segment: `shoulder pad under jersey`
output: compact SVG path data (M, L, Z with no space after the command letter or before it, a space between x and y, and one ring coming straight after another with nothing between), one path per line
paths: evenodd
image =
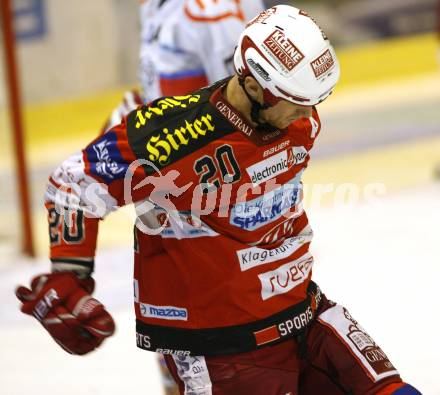
M161 169L202 148L211 142L235 131L234 127L211 105L209 99L213 91L224 81L219 82L208 88L204 88L189 95L164 97L157 99L148 105L143 106L129 114L127 118L127 134L129 143L137 158L144 161L144 168L150 173Z

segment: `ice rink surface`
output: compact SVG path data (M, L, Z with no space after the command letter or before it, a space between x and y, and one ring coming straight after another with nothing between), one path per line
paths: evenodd
M336 199L332 193L318 205L310 204L308 213L315 235L312 250L315 257L314 278L329 298L344 305L385 351L405 379L426 395L440 395L439 367L440 343L438 339L440 331L438 286L440 277L440 181L433 178L435 160L440 161L440 77L436 76L435 83L428 82L417 90L421 100L405 95L405 87L396 86L392 101L385 95L391 89L382 89L381 93L370 91L370 98L353 94L323 110L323 132L317 142L315 161L306 172L307 182L351 183L362 190L367 183L382 183L386 188L377 199L354 201ZM97 298L103 302L116 319L117 333L98 350L85 357L70 356L60 349L34 319L20 314L13 290L18 283L27 284L32 275L48 270L48 260L43 257L31 262L10 253L10 248L0 245L0 395L40 394L45 395L71 394L98 395L145 394L162 395L155 355L136 348L134 318L132 303L132 252L128 245L112 248L104 240L96 258ZM34 167L33 179L42 191L48 171L48 162L43 159L41 167ZM40 213L38 226L45 240L44 213ZM122 232L117 221L110 233ZM123 230L129 241L131 233L129 228Z
M408 190L382 199L379 204L329 208L310 212L310 219L315 231L313 250L315 258L314 278L329 297L345 306L383 348L404 378L428 395L440 395L440 381L438 377L439 335L439 318L438 287L440 275L440 234L438 229L440 222L440 181L416 190ZM45 259L31 266L25 261L1 269L0 280L1 313L0 318L0 392L5 395L39 394L44 395L73 394L161 394L156 361L153 354L137 349L135 345L134 317L131 298L131 249L124 248L102 251L97 258L97 298L105 303L115 317L118 328L116 336L107 340L103 347L88 356L76 357L68 355L56 345L34 319L18 313L16 301L12 291L16 284L27 282L31 275L39 273L48 267Z

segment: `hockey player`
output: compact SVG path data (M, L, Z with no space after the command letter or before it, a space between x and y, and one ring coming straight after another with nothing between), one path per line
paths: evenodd
M137 320L137 346L165 355L168 367L183 394L203 395L370 394L421 394L403 381L385 354L345 308L328 300L311 278L313 262L309 247L313 235L301 204L302 192L301 176L310 158L310 152L321 129L316 106L330 95L339 78L339 67L335 52L324 33L306 12L287 6L276 6L261 13L250 22L240 37L234 58L236 74L189 95L160 98L130 113L122 123L96 139L80 153L64 162L50 177L46 195L51 245L52 272L34 278L30 289L19 287L16 294L23 304L22 311L35 316L62 347L73 354L84 354L98 347L114 330L113 320L102 304L91 296L93 263L99 221L116 208L134 201L138 215L135 228L134 302Z
M139 76L142 84L142 89L147 102L161 96L186 94L191 91L214 82L233 73L233 53L237 40L246 22L264 9L263 5L261 0L158 0L142 1L140 8L141 26L140 64Z

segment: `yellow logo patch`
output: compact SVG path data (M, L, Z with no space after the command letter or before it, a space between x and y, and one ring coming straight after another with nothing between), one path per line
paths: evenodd
M203 137L209 132L214 132L215 126L212 122L212 116L208 113L191 122L185 121L184 125L171 131L167 128L163 128L161 134L151 136L146 145L146 149L148 153L148 157L152 162L156 162L163 166L168 163L172 154L177 152L189 144L193 140L197 140L201 137Z
M148 120L155 116L163 116L166 111L177 107L186 109L190 103L197 103L200 99L200 95L187 95L185 96L178 96L168 97L161 99L154 103L156 105L144 108L137 110L136 115L136 129L138 129L146 124Z

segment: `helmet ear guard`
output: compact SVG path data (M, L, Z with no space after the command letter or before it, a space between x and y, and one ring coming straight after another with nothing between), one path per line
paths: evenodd
M238 77L239 83L250 101L252 105L251 114L252 120L257 123L252 115L256 107L260 107L258 111L261 110L266 109L277 104L282 98L276 96L266 87L260 83L260 79L261 78L269 81L270 77L263 67L259 64L254 62L252 58L249 58L248 62L245 61L245 54L249 48L260 53L258 54L269 63L269 61L248 36L243 36L241 42L240 53L237 48L234 56L234 63ZM248 75L256 79L262 88L263 92L263 104L259 103L250 96L245 87L245 79ZM235 61L235 56L240 56L242 60L241 66L237 67L238 61ZM256 71L260 78L257 79L254 74L250 72L250 67L253 67Z
M237 74L242 86L245 77L249 75L256 79L263 89L264 99L264 105L273 106L282 99L302 106L313 106L325 100L331 93L339 78L340 73L338 60L334 51L324 32L307 13L291 6L279 5L264 11L249 23L241 36L234 55L234 63Z

